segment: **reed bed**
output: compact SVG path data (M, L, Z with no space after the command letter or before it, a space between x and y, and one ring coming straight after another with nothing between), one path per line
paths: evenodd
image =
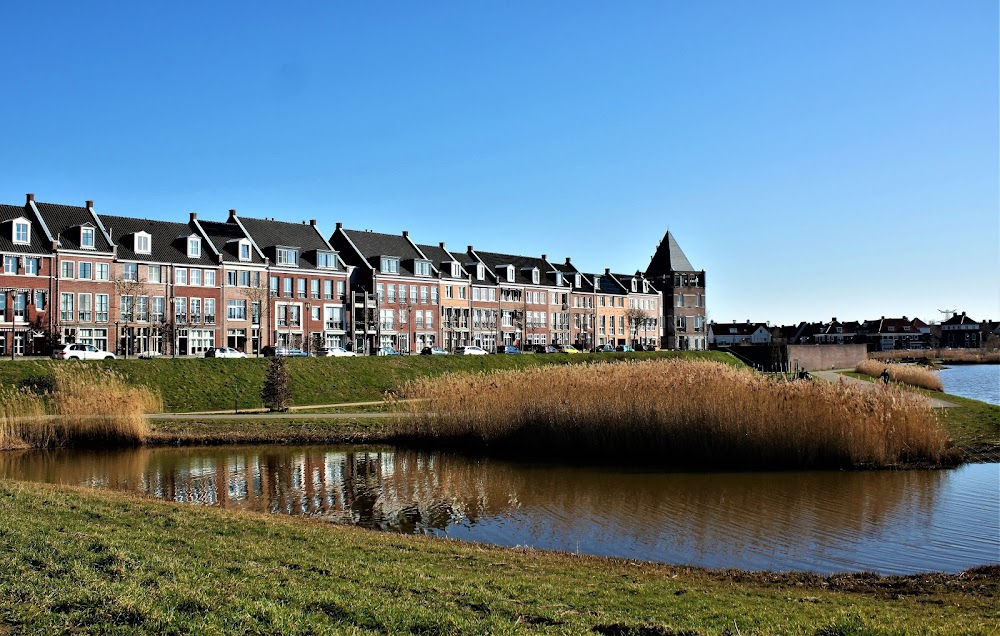
M946 363L965 364L1000 364L1000 349L941 349L919 350L902 350L872 353L871 358L881 360L918 359L937 359Z
M122 375L110 369L90 368L81 364L56 369L53 390L39 394L26 389L0 388L0 449L32 447L43 448L62 446L131 445L144 443L149 433L149 427L144 414L162 411L163 405L159 395L144 387L129 386Z
M710 362L681 360L650 361L553 367L472 375L460 374L411 382L405 389L406 397L429 400L408 405L413 416L398 423L408 439L516 455L713 469L757 468L882 467L909 464L940 464L951 460L942 428L926 400L891 387L880 391L844 383L772 380L748 370Z
M881 360L868 359L861 362L855 368L856 372L875 377L879 377L882 372L887 369L891 377L891 381L935 391L943 391L943 386L936 372L921 366L900 364Z

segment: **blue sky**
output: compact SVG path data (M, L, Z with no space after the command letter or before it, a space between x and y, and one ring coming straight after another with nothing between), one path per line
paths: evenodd
M974 317L1000 319L1000 245L998 4L992 0L959 2L736 2L354 3L2 3L0 14L7 41L0 72L7 93L0 106L5 151L0 159L0 202L19 204L27 191L44 201L75 203L94 198L100 212L180 220L190 211L221 220L230 207L247 216L270 216L293 221L316 218L328 233L339 220L349 227L396 233L406 229L420 242L565 258L588 271L643 269L668 227L696 267L707 269L710 318L783 322L907 315L935 321L941 308L964 310Z

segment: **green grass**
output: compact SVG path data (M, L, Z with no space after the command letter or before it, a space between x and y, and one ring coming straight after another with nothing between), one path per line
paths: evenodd
M662 352L621 354L445 356L421 356L338 358L291 358L288 362L293 405L330 404L384 399L386 392L397 391L407 380L451 372L526 368L546 365L577 364L600 360L639 359L655 357L711 359L735 364L731 356L717 352ZM183 359L160 358L152 360L119 360L81 363L108 366L122 373L129 381L158 389L168 412L182 412L232 409L237 402L241 409L261 408L260 391L269 361L264 358L230 359ZM75 362L44 360L0 361L0 385L36 385L44 388L52 385L54 367Z
M908 577L723 572L385 534L290 517L261 515L166 503L114 493L0 481L0 633L417 634L827 634L995 634L999 570L985 567L956 576L930 574Z
M345 419L325 419L321 414L313 417L303 413L301 418L289 419L199 419L195 415L189 420L151 420L147 443L152 445L247 444L273 443L292 444L332 444L365 443L391 439L396 432L391 420L360 417Z

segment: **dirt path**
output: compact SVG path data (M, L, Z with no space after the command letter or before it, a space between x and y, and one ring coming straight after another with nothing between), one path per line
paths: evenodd
M881 387L879 384L844 375L839 372L844 370L832 370L828 371L810 371L812 375L818 378L835 383L839 381L865 387L869 390L877 390ZM928 400L933 408L951 408L959 406L959 405L937 398L931 397L921 396ZM912 394L916 396L919 394Z

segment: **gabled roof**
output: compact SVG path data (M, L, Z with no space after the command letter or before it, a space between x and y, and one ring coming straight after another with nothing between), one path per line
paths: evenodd
M176 264L192 266L213 267L218 264L209 246L203 245L198 258L189 258L187 254L187 237L195 235L201 238L200 233L189 223L180 223L101 214L101 219L117 246L117 260ZM150 254L135 253L132 236L140 231L150 235Z
M0 252L11 253L38 254L51 254L51 245L42 226L38 223L33 211L23 206L0 204ZM30 222L29 244L14 244L12 238L12 224L6 224L18 218L24 218Z
M468 274L460 258L441 246L436 246L417 244L417 248L423 253L426 258L431 261L434 267L440 270L445 277L451 278L451 272L450 268L442 268L443 263L457 262L460 266L460 274L464 279Z
M427 276L416 276L413 264L414 260L431 260L432 268L436 269L437 265L430 257L425 258L404 235L394 235L367 231L351 230L342 228L340 229L354 247L355 255L360 258L377 272L380 272L381 264L380 260L382 256L395 257L399 259L399 273L394 275L410 277L426 280Z
M612 295L624 295L628 292L618 280L608 272L598 274L587 274L593 282L596 276L598 284L597 293Z
M626 291L628 293L652 293L654 294L658 291L654 285L652 280L645 278L641 272L637 272L633 274L626 274L612 273L611 275L618 279L619 282ZM633 278L638 282L644 280L649 284L650 292L643 292L640 286L637 284L637 292L631 292L631 282Z
M270 259L272 266L276 264L276 248L281 247L298 248L298 267L304 269L316 269L315 260L310 260L312 254L318 251L330 252L335 251L320 233L312 220L308 223L293 223L269 219L260 219L238 216L232 210L227 223L242 225L251 241Z
M554 287L558 287L553 277L547 275L553 270L544 259L532 257L472 250L472 252L467 252L462 256L469 262L475 261L477 257L491 270L498 276L501 283L508 283L506 272L497 271L503 266L512 265L516 271L513 283L524 285L534 285L530 272L537 267L539 274L539 281L538 285Z
M979 322L966 315L964 311L960 314L955 314L948 320L942 323L943 326L979 325Z
M241 261L239 257L239 245L241 240L251 242L239 224L225 222L207 221L198 219L198 223L204 233L213 244L217 252L221 254L224 262L229 263L240 263L262 265L265 261L255 249L250 249L250 261Z
M709 327L715 336L747 336L751 335L762 328L770 334L769 328L766 323L737 323L735 322L731 324L725 323L710 323Z
M866 321L862 323L860 331L870 334L878 334L921 333L918 327L914 326L910 319L904 317L900 318L887 318L883 317L879 319Z
M657 248L646 271L647 277L651 277L666 275L676 272L692 272L696 271L682 250L670 231L667 231Z
M593 279L588 275L582 273L570 262L564 263L552 263L553 267L564 274L564 279L573 282L573 290L585 293L594 293L594 288ZM579 273L581 280L581 284L578 288L575 283L575 276Z
M88 208L84 207L39 202L35 202L36 207L49 229L59 242L59 248L63 249L82 250L78 242L78 233L72 231L72 229L88 223L96 227L94 251L101 252L110 252L114 249L100 229L100 224ZM86 251L91 251L88 247Z

